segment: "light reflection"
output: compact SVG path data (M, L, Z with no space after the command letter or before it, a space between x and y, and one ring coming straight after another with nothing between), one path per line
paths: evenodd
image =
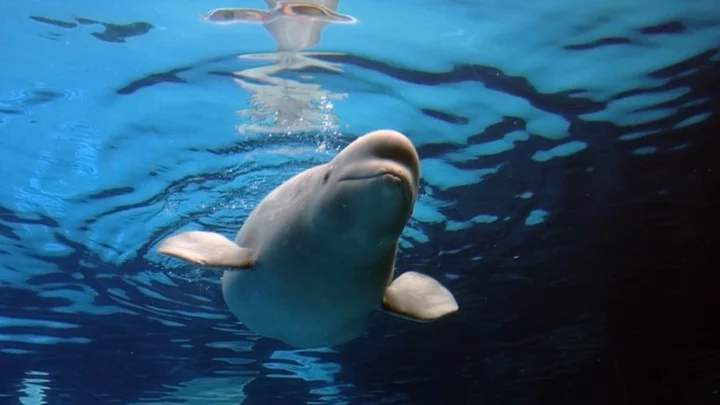
M48 373L40 371L26 371L27 377L22 380L22 387L19 391L23 394L19 398L20 403L24 405L44 405L48 402L44 401L46 396L45 392L48 388L45 384L51 381L43 377L48 376Z

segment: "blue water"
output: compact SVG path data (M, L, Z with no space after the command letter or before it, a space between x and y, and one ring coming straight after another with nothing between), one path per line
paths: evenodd
M702 148L704 126L716 118L719 110L720 10L717 0L467 1L327 1L327 7L355 20L312 28L302 17L289 18L273 32L261 23L214 24L201 17L216 8L245 7L267 12L275 2L165 1L140 2L0 0L0 383L0 401L10 404L300 404L549 403L520 384L570 378L586 363L611 364L603 350L606 332L596 306L583 308L583 294L554 296L553 287L578 277L558 255L596 250L588 240L606 207L684 191L687 172L667 170L639 188L617 186L639 170ZM252 209L267 193L297 172L327 161L357 136L379 128L397 129L410 137L422 158L422 184L414 214L402 236L397 271L419 270L440 280L456 295L462 311L445 321L420 325L379 317L365 335L346 346L299 351L252 334L227 311L219 291L220 276L156 254L159 240L179 230L208 229L232 237ZM576 245L552 245L555 236L569 234ZM311 29L318 29L317 41L299 45ZM543 304L550 315L527 318L529 311L542 311ZM582 211L583 221L567 219Z

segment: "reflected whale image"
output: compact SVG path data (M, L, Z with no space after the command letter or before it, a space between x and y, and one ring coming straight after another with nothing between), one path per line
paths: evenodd
M238 126L237 131L242 134L255 133L286 133L308 131L334 131L337 127L337 118L333 113L333 100L342 100L348 96L344 93L335 93L322 88L320 84L314 82L315 76L303 72L310 70L335 74L343 72L336 64L317 59L315 55L337 55L337 53L310 53L301 51L319 44L322 30L329 24L356 24L356 18L335 12L340 0L309 0L303 2L283 1L267 1L269 11L244 8L222 8L211 10L202 17L202 21L219 26L242 23L252 23L263 24L276 43L276 51L271 53L238 55L238 59L256 61L266 60L272 64L248 68L234 73L234 82L251 94L250 108L238 111L239 115L249 117L250 121ZM281 74L294 71L298 75Z
M157 249L159 253L209 268L223 270L222 293L228 308L248 328L259 335L277 339L297 348L311 348L341 344L355 339L365 331L375 310L379 309L396 316L415 321L433 321L458 311L458 305L452 294L434 278L409 270L393 280L399 239L413 211L418 192L420 165L416 149L406 136L393 130L376 130L356 139L328 163L313 167L294 176L267 195L251 213L239 231L234 242L217 233L202 231L190 231L177 234L162 241Z
M349 94L332 92L322 88L320 84L305 81L310 77L304 74L298 81L280 75L285 72L302 70L312 68L322 71L341 74L341 69L334 64L317 59L310 54L297 52L290 55L279 53L240 55L237 59L261 61L266 60L274 63L268 65L250 68L233 73L235 83L251 94L248 108L237 111L238 115L249 119L236 127L238 134L263 133L292 133L316 131L328 133L337 129L338 118L334 113L333 101L346 99Z
M261 10L238 8L222 8L212 10L202 17L204 21L222 25L240 23L262 23L278 44L278 51L285 52L300 51L319 43L321 31L328 23L353 24L357 21L352 17L335 12L340 0L308 0L302 2L267 0L270 11L266 12Z

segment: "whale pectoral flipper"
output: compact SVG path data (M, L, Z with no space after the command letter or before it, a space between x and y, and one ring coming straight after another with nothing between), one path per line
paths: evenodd
M429 276L410 271L403 274L393 281L385 290L383 301L383 309L391 314L414 321L426 322L436 320L457 311L459 307L453 295L435 279Z
M255 251L252 249L240 247L236 243L217 233L200 231L189 231L172 236L164 240L157 249L158 253L178 258L198 265L228 269L234 268L239 269L247 269L253 267L255 262Z

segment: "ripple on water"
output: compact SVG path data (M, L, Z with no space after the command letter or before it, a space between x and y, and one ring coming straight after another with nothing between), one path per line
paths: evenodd
M83 92L78 89L62 89L46 86L38 83L35 87L28 89L11 92L0 96L0 116L14 116L14 117L31 115L34 107L59 101L69 101L82 100L84 96Z
M39 319L15 318L0 316L0 328L13 327L47 328L54 329L67 329L80 327L80 325L71 323Z
M68 343L73 344L86 344L91 342L91 339L83 337L66 337L68 338L36 334L0 334L0 342L17 343L40 345L52 345Z

